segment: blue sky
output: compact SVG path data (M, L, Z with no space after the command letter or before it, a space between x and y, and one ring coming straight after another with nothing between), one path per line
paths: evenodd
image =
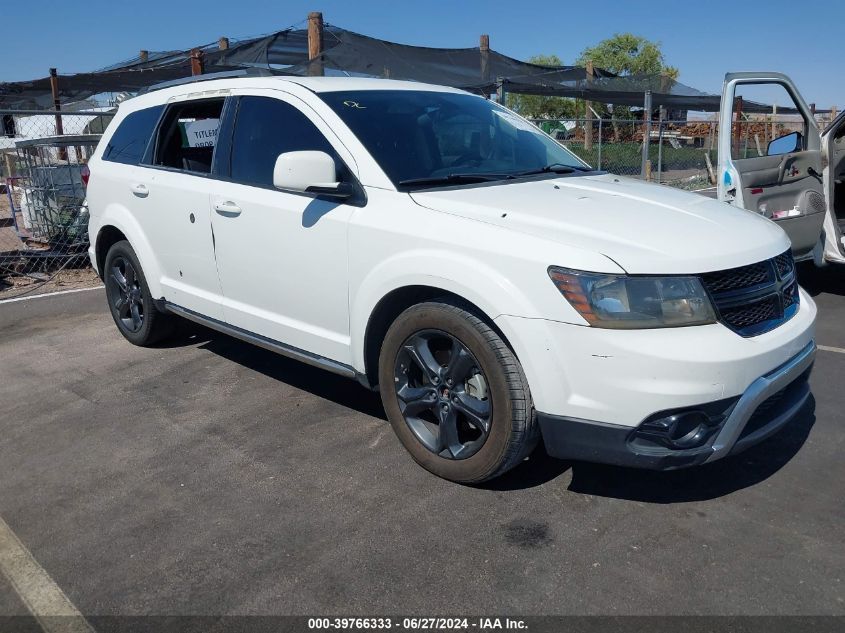
M681 68L680 81L709 92L718 92L725 72L733 70L778 70L792 76L808 102L815 102L820 109L834 105L845 107L845 84L838 66L842 59L841 29L845 23L845 2L839 0L821 5L784 0L750 1L671 2L649 3L606 0L599 3L548 2L531 4L496 0L439 2L294 0L265 2L253 0L205 0L201 2L146 0L142 2L90 0L79 3L15 3L13 10L4 9L3 47L0 56L0 82L44 77L51 65L63 73L89 71L132 56L140 49L159 50L181 48L216 40L219 36L242 37L271 32L302 22L311 10L321 10L327 22L376 37L409 44L440 47L477 47L479 33L489 33L492 49L523 60L532 54L556 54L566 63L571 63L582 49L618 32L631 32L661 42L668 63Z

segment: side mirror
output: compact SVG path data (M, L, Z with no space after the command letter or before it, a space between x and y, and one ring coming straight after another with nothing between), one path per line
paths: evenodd
M340 198L350 198L354 192L351 184L338 181L335 161L329 154L319 151L294 151L280 154L276 160L273 173L273 186L279 189L293 192L304 193Z
M781 155L803 150L803 135L799 132L794 132L772 140L768 145L766 155L768 156Z

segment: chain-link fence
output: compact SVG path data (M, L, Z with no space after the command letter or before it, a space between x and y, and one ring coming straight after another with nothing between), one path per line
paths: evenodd
M50 280L61 271L87 268L89 264L87 254L88 243L87 226L88 216L85 195L87 180L87 162L114 113L90 111L64 113L33 111L0 111L3 133L0 137L0 270L0 288Z
M603 119L531 120L593 167L613 173L640 178L688 190L702 190L714 186L719 128L717 118L712 115L708 118L690 118L683 120L654 120L647 124L641 119ZM795 115L748 115L733 124L731 132L733 158L744 158L765 155L769 141L794 131L803 131L803 122ZM824 128L829 121L821 114L817 119L820 128ZM649 145L644 155L644 141Z

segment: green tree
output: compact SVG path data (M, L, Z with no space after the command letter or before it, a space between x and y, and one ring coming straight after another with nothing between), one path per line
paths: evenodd
M576 107L574 100L561 97L515 94L506 94L506 105L526 118L539 119L566 119L575 117ZM557 55L534 55L527 60L531 63L542 66L555 67L564 65Z
M643 37L627 33L622 33L601 41L595 46L584 49L575 63L583 67L587 61L592 61L594 65L619 75L648 74L661 74L676 80L680 73L677 68L666 65L664 56L659 43L650 41Z
M621 33L600 42L595 46L584 49L576 61L578 66L585 66L588 61L592 61L595 67L601 68L622 76L641 74L662 75L672 80L677 80L680 71L675 67L667 65L659 42L653 42L643 37L628 33ZM628 107L610 107L606 104L596 104L592 106L604 116L609 113L613 127L615 140L619 141L619 131L616 119L631 117Z

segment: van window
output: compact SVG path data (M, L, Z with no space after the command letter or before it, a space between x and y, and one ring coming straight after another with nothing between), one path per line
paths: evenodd
M284 152L309 150L324 151L334 158L339 168L339 172L343 173L343 166L327 139L303 113L288 103L269 97L246 96L241 98L234 130L231 160L231 180L241 183L272 188L273 171L277 157Z
M734 114L731 130L731 157L735 160L765 156L770 153L769 145L780 138L785 140L781 143L777 143L771 148L774 153L781 153L777 148L791 145L786 137L798 132L806 139L807 133L807 125L802 115L782 112L796 109L797 105L792 97L782 84L741 84L737 86L734 104ZM764 108L760 104L774 104Z
M156 124L161 116L164 106L156 106L130 113L125 117L109 140L103 153L102 160L133 165L140 163Z
M224 99L213 99L176 104L169 106L158 132L155 157L153 164L194 173L206 174L210 173Z

